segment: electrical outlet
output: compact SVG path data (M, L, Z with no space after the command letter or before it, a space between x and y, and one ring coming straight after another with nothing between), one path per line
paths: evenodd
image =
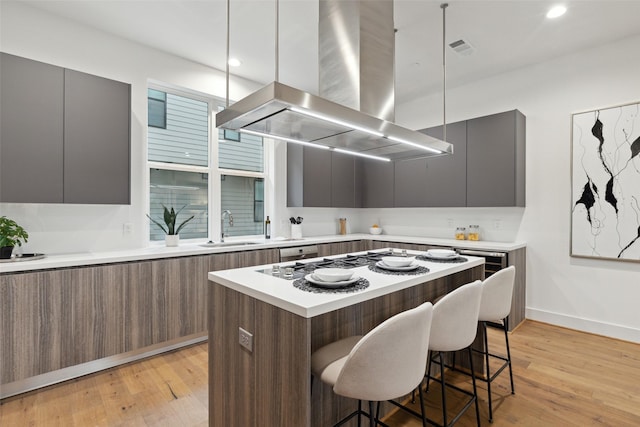
M123 224L123 233L124 235L128 235L132 234L133 230L133 224L128 222Z
M453 228L453 220L452 218L448 218L447 221L447 227L451 228L452 226Z
M249 332L245 330L241 327L239 327L239 344L243 347L247 349L248 351L252 352L253 342L253 335Z
M493 222L493 228L496 230L500 230L501 228L501 220L499 219L495 219Z

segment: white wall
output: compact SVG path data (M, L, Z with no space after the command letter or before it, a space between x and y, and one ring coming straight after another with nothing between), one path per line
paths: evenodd
M527 195L526 208L521 212L490 208L476 213L481 217L478 222L493 233L491 220L501 218L505 228L510 229L506 237L527 242L527 317L564 326L640 342L640 317L637 310L640 297L640 263L630 263L573 258L569 256L571 193L570 181L571 113L640 101L640 49L640 36L614 43L454 89L447 91L448 120L456 121L518 108L527 117L526 144ZM426 224L444 224L446 219L459 213L469 219L476 212L442 209L426 210L396 210L385 218L387 229L408 229L415 225L421 233ZM396 116L402 124L415 128L422 128L442 123L442 97L437 95L398 106Z
M147 80L154 80L224 98L226 94L225 76L223 72L117 38L17 2L0 2L0 51L132 84L131 163L131 206L40 204L0 204L0 213L15 219L30 232L29 242L22 249L27 252L63 253L113 250L147 246L149 225L144 213L148 211L148 173L146 169L147 111ZM230 86L230 97L237 100L256 89L260 85L233 77ZM124 223L132 224L133 234L124 234Z

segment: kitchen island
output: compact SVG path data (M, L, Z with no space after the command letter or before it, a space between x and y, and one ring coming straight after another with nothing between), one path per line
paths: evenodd
M451 263L418 261L428 272L410 275L384 274L365 265L354 268L354 274L368 281L366 289L345 293L315 293L296 288L292 281L268 274L272 265L209 272L209 305L209 425L214 426L320 426L332 425L355 408L356 402L333 395L329 387L311 379L310 360L312 352L328 343L350 335L364 334L389 317L427 301L432 301L462 285L484 277L484 258L466 257L465 262ZM247 339L240 335L240 327L252 335L251 351L239 344ZM419 254L409 250L410 255Z

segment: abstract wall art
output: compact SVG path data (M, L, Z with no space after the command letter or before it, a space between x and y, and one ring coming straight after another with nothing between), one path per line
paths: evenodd
M631 261L640 261L640 102L615 107L573 114L572 119L572 171L571 256Z

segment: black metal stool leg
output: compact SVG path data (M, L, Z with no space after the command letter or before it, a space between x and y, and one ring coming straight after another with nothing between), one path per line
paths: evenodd
M515 394L514 382L512 368L510 350L508 335L508 317L503 320L504 326L504 330L505 338L508 363L509 372L511 385L511 394Z
M369 401L369 423L370 427L376 427L374 426L378 423L375 422L373 401Z
M441 394L442 398L443 420L443 426L448 426L447 419L446 395L445 381L444 372L444 365L443 356L440 351L438 354L441 373L440 377L441 381Z
M488 400L488 407L489 413L488 418L491 423L493 422L492 401L492 397L491 386L492 380L490 370L490 359L488 343L487 331L487 327L486 322L482 321L483 332L484 336L484 351L486 371L487 384Z
M422 418L422 423L423 427L427 427L427 423L425 409L424 403L422 386L422 382L421 382L418 387L418 388L420 403Z

